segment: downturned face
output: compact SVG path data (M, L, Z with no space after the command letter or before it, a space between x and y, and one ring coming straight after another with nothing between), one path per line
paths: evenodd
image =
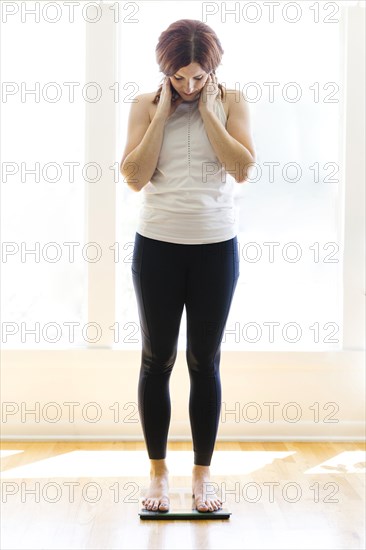
M199 95L199 93L207 81L208 75L197 63L191 63L190 65L181 68L172 76L169 78L174 88L183 99L183 100L188 101L196 99Z

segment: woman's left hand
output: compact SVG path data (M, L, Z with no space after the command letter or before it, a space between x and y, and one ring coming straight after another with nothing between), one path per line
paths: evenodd
M200 97L198 105L198 110L213 110L214 104L217 98L219 91L217 78L214 73L210 73L205 83L205 84L201 90Z

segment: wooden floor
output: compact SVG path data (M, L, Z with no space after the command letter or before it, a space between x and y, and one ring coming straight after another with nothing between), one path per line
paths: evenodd
M361 443L265 443L217 442L211 466L212 481L216 483L225 508L233 512L229 520L171 521L142 521L138 514L148 481L149 464L144 442L88 443L2 442L1 549L10 549L288 549L364 549L365 446ZM190 508L191 502L192 442L171 442L168 446L167 462L170 473L171 509Z

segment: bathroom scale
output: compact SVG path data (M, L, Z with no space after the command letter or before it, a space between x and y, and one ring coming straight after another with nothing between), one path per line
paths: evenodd
M231 513L226 508L222 508L219 510L215 510L212 512L200 512L197 510L190 510L186 509L178 510L169 510L165 512L157 510L146 510L142 508L139 513L140 519L160 519L164 520L175 519L173 520L180 519L230 519Z
M227 509L223 508L213 511L202 512L197 510L193 500L190 508L182 506L182 507L171 508L167 511L157 510L156 511L148 510L143 507L140 508L139 515L141 520L219 520L230 519L231 512ZM184 503L183 494L190 492L183 488L183 489L176 488L170 490L171 494L179 494L181 503ZM140 506L142 506L142 502L140 499Z
M158 510L154 511L142 508L139 513L140 519L143 520L217 520L230 519L231 512L224 508L218 509L220 510L202 512L195 509L176 509L165 511Z

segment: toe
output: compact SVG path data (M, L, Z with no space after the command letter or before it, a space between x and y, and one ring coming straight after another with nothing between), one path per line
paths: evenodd
M202 501L199 501L197 505L197 509L199 509L201 511L207 511L208 509L208 507L206 503Z
M161 502L159 508L163 510L165 510L169 508L169 503L168 499L161 499Z

